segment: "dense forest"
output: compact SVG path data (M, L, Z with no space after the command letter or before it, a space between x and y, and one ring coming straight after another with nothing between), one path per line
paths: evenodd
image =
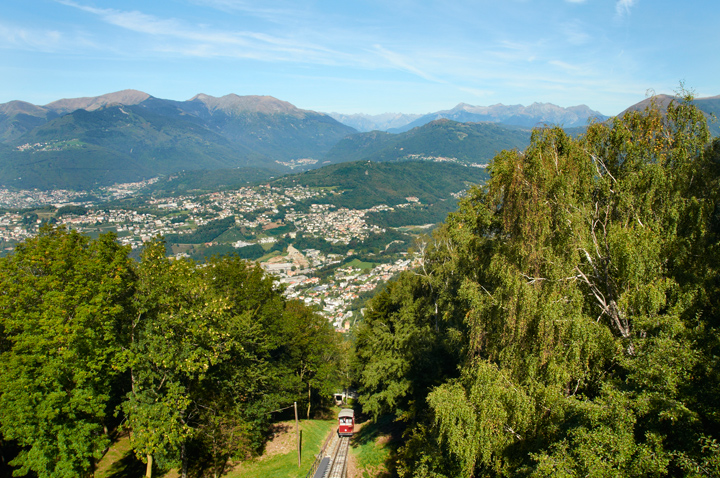
M111 233L94 240L64 229L45 226L38 236L19 245L13 254L0 260L0 450L4 467L11 465L16 476L61 477L91 476L96 463L117 433L128 432L136 457L147 464L148 474L154 469L180 468L181 476L220 475L230 459L244 460L262 451L274 412L298 401L308 415L341 385L342 341L326 320L300 303L284 300L276 283L257 266L235 257L211 258L201 265L188 260L169 260L161 238L147 244L138 263L129 258L129 247L120 247Z
M720 140L710 141L706 119L687 98L669 106L665 115L655 106L590 126L585 134L573 139L559 128L537 129L527 150L501 152L490 165L491 180L472 189L433 236L415 245L423 266L400 276L369 301L365 318L356 333L355 368L363 410L377 417L392 413L405 429L393 459L396 473L401 477L570 476L720 476L720 273Z

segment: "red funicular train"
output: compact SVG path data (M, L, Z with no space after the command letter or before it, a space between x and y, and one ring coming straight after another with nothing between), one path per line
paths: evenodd
M338 436L352 436L354 431L354 411L351 409L343 409L339 412L338 419Z

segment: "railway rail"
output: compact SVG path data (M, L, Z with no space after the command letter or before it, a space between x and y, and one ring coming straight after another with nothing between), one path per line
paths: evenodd
M346 478L347 472L347 462L350 437L341 437L336 433L331 433L330 440L326 442L306 478Z
M327 478L346 478L347 460L350 437L339 437L333 460Z

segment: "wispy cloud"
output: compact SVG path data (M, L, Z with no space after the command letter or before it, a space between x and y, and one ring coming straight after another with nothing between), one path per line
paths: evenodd
M468 87L459 87L459 90L469 93L479 98L486 98L491 96L495 94L495 92L490 90L476 88Z
M588 71L586 67L575 65L564 61L556 60L551 60L549 64L562 70L569 73L577 74L581 74Z
M616 13L618 17L623 17L630 14L630 10L636 2L636 0L618 0L616 4Z
M62 4L95 15L104 22L127 30L160 38L174 40L169 44L159 44L154 47L155 51L173 52L190 56L247 58L270 61L285 61L323 63L327 64L335 62L335 58L342 57L340 53L324 46L301 41L295 38L276 36L261 32L247 31L222 31L192 24L173 18L163 19L137 11L124 11L106 8L98 8L77 3L71 0L56 0Z
M190 0L195 4L209 7L226 12L241 12L272 23L276 23L285 25L289 22L295 22L299 20L306 20L313 19L313 15L306 10L297 8L297 4L291 3L284 7L271 7L262 2L250 2L243 0Z
M0 48L8 48L24 50L29 50L41 52L72 52L82 48L98 48L95 44L78 32L70 34L51 29L27 28L4 23L0 23Z
M591 36L587 33L587 29L583 25L578 22L573 22L562 25L562 32L569 43L573 45L585 45L591 40Z
M32 30L11 25L0 24L0 45L7 47L11 47L27 49L46 50L53 48L62 40L63 34L57 31L50 31Z
M410 60L399 54L386 49L380 45L374 45L374 50L383 58L396 68L412 73L426 80L436 83L447 83L446 81L426 72L412 64Z

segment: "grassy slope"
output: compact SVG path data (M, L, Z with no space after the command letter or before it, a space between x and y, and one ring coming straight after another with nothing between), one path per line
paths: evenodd
M291 445L286 453L276 454L249 462L244 462L226 475L227 478L264 478L268 477L287 478L304 478L315 460L315 454L318 453L327 436L334 428L336 421L332 420L303 420L299 423L302 434L302 450L301 467L297 467L296 437L294 431L294 424L287 437Z
M94 478L131 478L145 476L145 464L136 459L131 449L128 436L124 435L117 440L99 462L95 471ZM177 472L172 470L164 474L155 472L153 475L157 478L174 478L178 476Z
M349 476L356 478L383 478L393 476L392 456L398 445L401 434L401 426L393 420L392 416L387 415L381 417L376 421L359 419L360 425L351 441L351 450L352 460L349 469Z
M302 454L301 467L297 466L296 439L294 422L288 423L290 427L277 438L285 443L269 456L264 456L248 462L243 462L222 476L229 478L264 478L268 477L287 478L304 478L312 464L325 439L336 424L335 419L330 420L300 420L300 427L302 434ZM133 478L144 475L145 465L140 462L133 455L126 435L116 441L99 463L94 478ZM179 475L175 469L163 474L153 474L161 478L173 478Z

